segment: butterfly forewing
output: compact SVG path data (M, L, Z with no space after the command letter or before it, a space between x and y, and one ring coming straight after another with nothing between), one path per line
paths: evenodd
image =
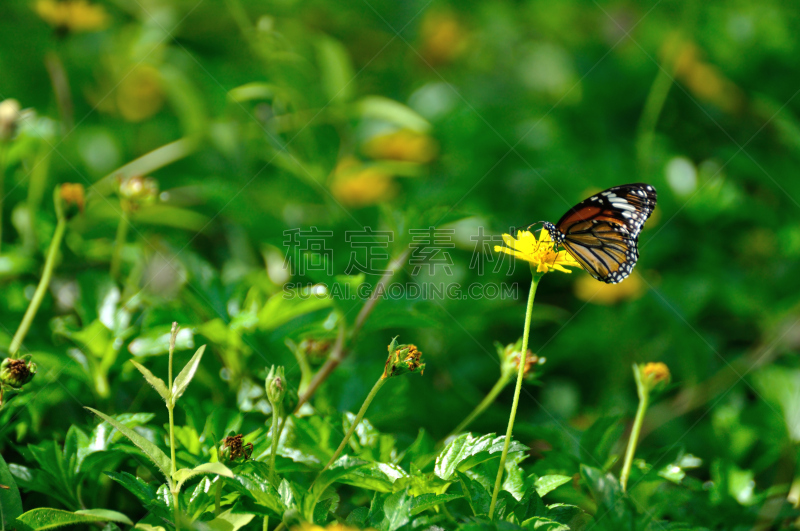
M651 185L640 183L612 187L581 202L564 214L555 227L559 234L555 237L566 249L594 278L609 283L617 283L623 280L630 274L638 259L638 237L642 227L654 209L657 200L656 191Z

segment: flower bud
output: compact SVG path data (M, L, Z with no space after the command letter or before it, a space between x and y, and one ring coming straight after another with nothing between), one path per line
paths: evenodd
M134 176L126 178L119 177L118 182L118 192L123 202L123 205L129 210L137 210L140 206L154 202L157 198L159 191L158 182L152 178L140 176Z
M37 371L37 367L35 363L21 359L6 358L0 365L0 382L5 385L15 388L20 388L24 385L32 380Z
M331 341L325 339L305 338L300 342L299 347L303 352L310 364L317 365L324 361L331 347Z
M273 408L281 404L286 394L287 388L283 366L275 366L273 365L268 374L265 384L267 396Z
M644 364L638 364L634 365L634 375L636 380L640 395L644 392L649 394L652 390L662 390L671 382L671 375L668 366L661 362L651 362Z
M14 136L16 132L20 116L20 105L18 101L14 99L6 99L0 103L0 142L11 140Z
M510 379L515 378L518 373L521 356L522 342L521 338L515 343L509 344L504 347L498 343L495 344L501 364L501 372L504 378ZM535 367L546 363L546 358L535 355L528 348L523 375L523 379L530 382L536 379L537 375Z
M242 433L237 435L225 437L223 440L219 450L219 458L220 462L232 462L242 458L246 460L251 457L253 449L253 443L243 443L243 437Z
M79 183L64 183L59 187L56 199L56 210L58 214L64 215L66 219L70 219L75 216L78 212L83 213L85 208L85 194L83 185Z
M422 358L422 352L418 350L416 346L412 344L397 344L396 337L388 347L389 353L384 370L383 378L398 376L406 373L419 371L422 375L426 365Z

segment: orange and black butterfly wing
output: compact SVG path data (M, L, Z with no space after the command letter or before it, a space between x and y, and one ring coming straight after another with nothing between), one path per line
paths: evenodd
M610 188L583 201L568 211L555 226L561 234L562 245L595 279L610 283L619 283L630 274L638 259L638 237L642 227L654 209L657 198L655 189L650 185L639 183Z

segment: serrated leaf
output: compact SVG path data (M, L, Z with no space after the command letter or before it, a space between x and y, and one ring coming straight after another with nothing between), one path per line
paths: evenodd
M269 474L268 465L265 463L249 461L237 468L232 480L226 483L235 487L237 491L246 496L253 499L258 505L269 509L279 516L282 516L285 508L279 493L271 484L268 477Z
M456 471L464 472L478 464L495 457L499 457L504 445L505 436L496 437L493 433L474 438L470 432L457 437L446 446L436 459L435 474L442 479L448 481L452 479ZM526 451L528 448L520 443L512 440L509 449L509 454Z
M410 521L410 510L413 499L408 493L408 489L391 494L384 494L376 493L373 499L368 518L371 525L379 531L394 531L406 524Z
M114 511L103 509L97 509L72 512L50 508L38 508L27 512L18 517L18 520L30 528L37 531L42 530L53 529L64 526L79 524L89 524L97 522L116 522L130 525L134 524L128 517L121 513Z
M2 507L2 513L3 525L5 529L9 529L13 528L13 522L23 511L20 493L5 461L0 454L0 483L7 488L0 488L0 507Z
M360 467L345 475L339 478L339 482L366 489L383 492L393 492L393 485L398 479L407 478L408 474L398 466L392 464L372 462Z
M162 473L171 487L172 484L171 475L170 476L171 461L163 451L155 445L131 429L107 415L91 408L87 407L86 408L110 424L124 435L145 454Z
M475 516L487 515L489 511L492 495L481 483L468 477L468 476L460 472L456 472L465 496Z
M543 497L550 492L563 485L571 481L573 477L561 475L549 475L545 476L541 476L535 480L535 486L537 494L541 497Z
M414 516L426 510L456 499L462 498L464 496L460 494L439 494L427 493L414 497L412 500L410 515Z
M233 472L226 466L219 462L214 462L210 463L204 463L194 468L190 469L186 468L177 470L173 476L173 480L177 483L176 484L179 491L184 482L191 478L201 474L212 474L219 475L224 477L233 478L234 476Z
M175 379L172 391L172 403L175 404L182 395L195 375L205 349L206 345L202 345L196 352Z
M170 394L166 384L162 379L156 376L148 369L134 360L130 360L133 365L138 369L145 379L159 394L167 403L169 400Z

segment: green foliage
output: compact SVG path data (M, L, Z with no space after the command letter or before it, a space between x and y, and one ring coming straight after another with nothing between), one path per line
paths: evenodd
M510 531L790 529L800 522L800 306L800 215L800 100L797 95L800 7L787 1L610 3L522 1L464 2L204 1L4 0L0 24L0 189L0 360L31 360L36 370L21 380L7 372L0 399L0 529L186 529L318 531L334 524L388 531ZM658 188L658 208L641 233L636 273L619 286L603 285L582 272L547 275L537 290L528 345L538 364L524 384L493 520L488 517L518 367L511 346L518 345L530 275L527 265L493 253L503 234L541 219L555 220L592 191L639 180ZM672 374L651 397L629 460L624 458L639 400L629 367L662 360ZM402 364L358 422L355 415L384 369L387 346L396 335L404 339ZM271 366L283 369L271 391L263 384ZM426 250L420 241L434 229L440 243ZM512 293L489 297L487 289L506 285ZM341 455L325 468L352 427Z

